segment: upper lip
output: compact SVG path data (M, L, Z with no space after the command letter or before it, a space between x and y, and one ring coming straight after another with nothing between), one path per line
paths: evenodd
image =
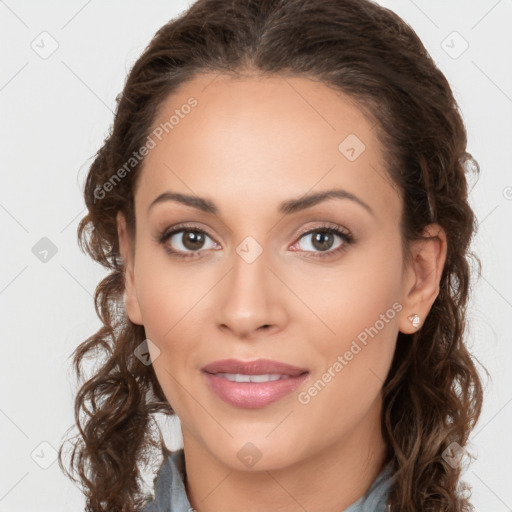
M307 369L291 365L268 359L259 359L251 361L244 361L233 359L225 359L216 361L208 364L202 368L202 371L213 374L223 373L253 375L274 374L296 376L308 372Z

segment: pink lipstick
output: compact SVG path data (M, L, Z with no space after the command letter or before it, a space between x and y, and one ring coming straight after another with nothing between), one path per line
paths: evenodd
M260 359L246 362L233 359L227 359L214 362L207 365L202 368L210 389L225 402L236 407L255 409L264 407L286 396L298 387L307 377L309 373L307 369L267 359Z

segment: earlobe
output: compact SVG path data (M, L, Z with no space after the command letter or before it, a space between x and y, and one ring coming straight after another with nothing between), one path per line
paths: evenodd
M123 262L124 285L125 289L124 296L126 313L131 322L139 325L143 325L141 312L136 293L134 275L134 249L133 245L134 241L131 240L127 230L125 217L120 210L117 214L117 228L120 254Z
M399 320L399 330L406 334L414 333L422 326L439 292L439 286L446 259L447 249L446 235L442 227L437 224L429 224L422 233L429 239L411 242L411 261L408 266L404 281L403 296L403 306L402 315Z

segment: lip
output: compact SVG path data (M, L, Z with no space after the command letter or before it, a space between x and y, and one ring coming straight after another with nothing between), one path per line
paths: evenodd
M268 359L259 359L251 361L244 361L233 359L226 359L213 362L203 367L202 371L213 374L222 373L237 373L250 375L267 374L275 374L288 375L292 377L308 372L308 368L302 368Z
M309 373L307 369L267 359L260 359L246 362L233 359L215 361L205 366L202 369L209 387L220 399L229 404L236 407L251 409L256 409L264 407L279 400L292 392L308 377ZM279 374L284 377L278 380L258 383L254 382L234 382L218 375L220 373L243 374L249 375L272 374Z

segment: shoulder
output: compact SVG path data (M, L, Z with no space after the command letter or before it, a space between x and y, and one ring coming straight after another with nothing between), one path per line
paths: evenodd
M164 458L157 475L154 479L154 495L148 495L149 501L140 512L167 512L171 510L179 512L183 510L187 512L190 508L190 504L186 492L184 483L185 475L184 453L183 449L173 451L168 451L164 452Z
M387 512L389 509L387 502L390 491L393 481L393 471L391 462L388 462L383 468L370 487L367 493L345 510L343 512Z

